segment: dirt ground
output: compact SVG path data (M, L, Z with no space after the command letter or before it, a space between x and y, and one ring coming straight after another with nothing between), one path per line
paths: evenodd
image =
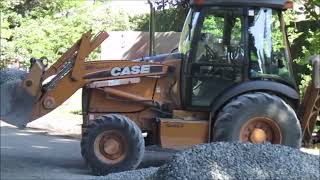
M49 134L54 135L62 135L69 136L74 138L78 138L80 139L82 120L82 116L78 114L74 113L75 112L80 112L81 110L81 90L79 90L64 103L56 109L50 113L32 122L27 125L28 128L44 130L46 130Z
M28 128L21 130L0 121L1 141L1 166L0 179L9 180L35 180L39 179L44 180L63 180L70 179L74 180L89 179L99 179L98 176L91 175L91 171L87 168L84 161L81 156L80 149L80 140L78 139L55 135L45 130L37 130ZM174 153L171 151L165 151L152 147L146 148L146 151L143 160L139 167L139 168L150 167L156 167L162 165Z
M4 122L0 121L1 143L1 175L0 179L18 180L19 179L49 179L97 179L97 176L92 176L90 171L86 166L81 156L80 147L82 116L72 113L81 109L81 91L78 91L75 95L54 111L39 119L28 124L26 128L22 130L16 128ZM165 162L173 153L172 151L163 151L158 148L152 147L146 149L144 158L139 168L154 166L159 166Z
M45 131L43 131L28 129L21 130L2 122L1 123L1 179L11 180L28 179L26 180L41 179L92 179L90 172L81 158L80 151L79 141L75 139L71 139L57 136L48 136Z

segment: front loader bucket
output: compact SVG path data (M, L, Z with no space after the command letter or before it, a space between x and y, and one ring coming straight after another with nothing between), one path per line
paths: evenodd
M24 127L27 123L40 117L50 112L61 104L66 100L78 89L83 87L86 82L83 78L86 72L84 68L86 57L100 45L109 35L105 32L101 32L92 39L91 30L83 34L81 38L71 47L53 64L47 69L48 61L46 58L38 59L33 58L29 61L31 65L28 73L15 69L0 70L0 89L1 97L0 120L1 120L18 127ZM69 89L64 94L63 90L64 87Z
M19 78L15 79L11 79L8 81L3 82L3 78L7 76L3 73L1 73L2 82L0 90L1 94L1 101L0 118L1 120L10 124L21 128L26 126L26 125L31 119L33 106L36 100L36 97L29 95L26 91L22 86L23 79Z

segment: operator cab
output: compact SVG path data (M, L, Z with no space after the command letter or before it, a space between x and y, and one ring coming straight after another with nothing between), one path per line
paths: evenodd
M246 1L242 0L222 1L202 1L191 1L191 8L186 19L180 40L179 51L184 55L182 83L182 94L183 104L192 109L209 109L214 101L224 93L235 86L248 81L253 81L257 80L278 82L296 89L296 86L292 70L287 38L282 13L286 8L288 4L284 1Z

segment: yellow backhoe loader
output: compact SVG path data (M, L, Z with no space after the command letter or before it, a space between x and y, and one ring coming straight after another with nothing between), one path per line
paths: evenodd
M9 86L2 86L1 91L8 93L7 101L1 104L1 119L17 126L22 126L47 114L59 106L82 87L82 101L83 119L81 149L83 157L96 175L132 169L140 164L146 145L159 145L165 148L183 149L192 145L217 141L234 141L258 143L268 142L299 148L302 142L309 142L320 110L320 61L318 56L313 61L313 79L301 104L298 87L295 82L282 12L291 6L290 2L283 0L195 0L190 3L190 11L186 19L179 45L178 52L147 57L134 60L108 60L86 61L87 56L109 36L105 31L93 37L89 31L51 66L47 68L43 59L32 59L30 70L25 76Z

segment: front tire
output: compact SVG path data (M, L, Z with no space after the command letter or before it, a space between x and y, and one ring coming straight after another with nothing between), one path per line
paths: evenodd
M212 137L213 141L234 141L258 143L270 142L274 144L281 144L297 148L301 146L301 127L298 119L293 109L279 97L265 93L256 92L256 93L245 94L238 97L223 108L218 115L212 131Z
M81 145L81 153L89 167L95 175L105 175L109 173L131 170L136 168L140 163L144 154L145 147L144 144L144 139L142 135L141 131L137 125L132 121L128 118L124 116L115 114L108 114L101 117L95 120L91 123L83 134Z

